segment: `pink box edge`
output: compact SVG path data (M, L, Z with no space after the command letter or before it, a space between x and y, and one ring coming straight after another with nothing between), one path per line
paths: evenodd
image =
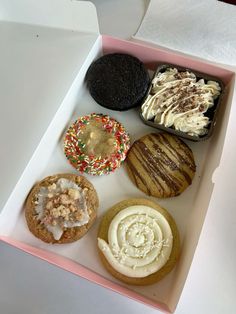
M98 285L118 293L121 295L128 297L133 300L135 300L143 304L148 305L153 308L163 311L165 313L172 313L166 304L160 302L156 302L124 287L105 278L97 273L74 261L68 258L49 251L46 251L27 244L23 242L15 240L9 237L5 236L0 236L0 241L23 251L31 255L39 258L55 266L79 276L80 277Z
M221 77L226 85L231 80L234 74L234 72L223 67L223 65L215 65L206 60L196 60L194 56L190 56L182 55L178 52L167 50L165 48L155 47L148 45L148 43L143 43L122 39L107 35L101 35L102 39L102 46L105 53L112 51L120 53L127 51L127 50L140 58L147 65L149 69L155 70L157 64L166 63L174 64L179 65L185 67L190 67L193 69L198 68L197 71L204 73L210 73L212 76ZM157 61L154 56L157 50L161 58ZM143 47L150 53L147 54L142 52ZM184 63L187 62L188 66ZM149 60L151 56L151 61Z

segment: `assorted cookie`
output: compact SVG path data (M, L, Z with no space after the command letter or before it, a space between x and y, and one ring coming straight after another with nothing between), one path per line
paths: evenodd
M166 198L180 195L192 183L196 170L193 153L186 143L176 136L165 132L148 134L135 141L131 147L129 135L122 124L108 115L93 113L78 118L67 130L64 139L64 153L71 165L81 173L97 176L114 172L126 159L126 168L131 181L145 194L159 198ZM199 79L190 71L180 71L175 68L168 67L156 74L151 85L148 73L141 61L131 55L116 53L101 57L90 65L86 75L88 89L95 101L104 107L114 110L123 111L140 105L150 88L149 93L141 108L143 119L198 137L207 134L211 122L207 113L221 93L221 86L215 81ZM179 256L180 246L179 232L174 220L168 212L157 204L147 199L129 199L116 204L106 212L100 223L97 240L99 256L106 269L116 278L128 284L137 285L148 285L159 281L173 269ZM32 234L46 243L68 243L76 241L83 237L95 221L99 202L95 188L85 177L69 173L53 175L45 178L34 186L27 197L25 205L25 216L28 227Z
M27 224L30 231L38 238L47 243L68 243L76 241L85 235L93 224L96 218L98 205L99 203L96 191L91 183L84 177L71 174L59 174L47 177L35 185L30 192L26 200L25 207L25 215Z
M179 255L180 247L179 233L175 221L167 211L155 203L145 199L128 199L117 204L107 211L101 221L98 233L98 241L99 255L104 266L114 277L128 284L137 285L147 285L152 284L160 280L170 272L175 265Z
M143 63L135 57L127 54L115 53L113 54L104 55L92 63L87 72L86 77L89 92L96 102L102 106L112 110L123 111L141 105L149 87L150 79L147 71Z
M64 141L64 151L67 158L73 167L75 167L79 172L97 175L109 174L119 168L125 159L130 146L130 139L122 124L107 115L97 114L94 113L89 115L78 118L70 127L66 133Z
M197 77L194 73L188 70L178 70L177 68L165 67L163 71L157 71L157 73L152 81L150 92L141 108L141 113L144 120L154 122L153 126L161 126L182 132L192 137L201 137L206 135L209 131L209 126L213 119L213 118L209 116L215 115L210 110L215 104L221 93L221 87L219 83L215 81Z
M196 169L196 167L193 154L190 148L181 140L176 136L166 133L152 133L144 136L134 142L127 156L126 165L129 175L134 184L142 191L148 195L154 196L160 198L164 198L176 196L182 193L192 182Z

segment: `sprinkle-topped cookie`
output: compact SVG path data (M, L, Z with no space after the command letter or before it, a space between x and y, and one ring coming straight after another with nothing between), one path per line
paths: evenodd
M102 175L112 172L121 165L125 158L130 146L130 139L123 126L123 125L114 119L106 115L92 113L92 114L78 118L70 127L67 131L64 141L64 151L67 158L73 167L82 173L86 173L94 175Z

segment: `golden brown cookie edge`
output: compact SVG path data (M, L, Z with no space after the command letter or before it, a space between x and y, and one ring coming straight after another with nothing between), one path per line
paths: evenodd
M153 133L148 133L144 135L135 141L130 148L125 161L125 164L128 175L130 179L133 183L138 189L146 194L146 195L151 196L162 199L167 198L179 196L181 194L191 185L195 175L196 171L196 165L193 153L191 148L182 140L175 135L170 134L166 132L155 133L151 132ZM179 189L178 193L174 194L173 193L173 192L168 194L168 193L161 194L156 191L149 191L147 187L143 186L140 186L137 182L130 166L131 165L128 164L133 162L129 161L129 154L132 154L132 148L135 143L139 141L144 141L144 139L148 136L152 135L156 136L162 134L163 134L168 137L176 138L180 141L183 146L187 148L192 158L193 165L195 168L194 174L193 174L191 183L189 184L186 183L186 185Z

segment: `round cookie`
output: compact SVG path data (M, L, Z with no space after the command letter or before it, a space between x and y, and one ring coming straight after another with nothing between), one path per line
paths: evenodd
M140 105L149 87L150 83L149 75L142 62L137 58L127 54L116 53L103 56L92 63L89 68L86 75L87 84L91 95L97 103L104 107L108 108L112 110L123 111Z
M66 133L64 141L64 151L67 158L72 166L82 173L87 173L93 175L99 175L108 174L120 167L125 158L130 147L130 139L122 124L107 115L92 113L92 114L78 118L69 128Z
M193 154L190 148L181 140L177 137L167 133L151 133L134 142L127 156L126 163L129 176L138 188L148 195L154 196L160 198L166 198L176 196L182 193L192 182L196 169L196 167Z
M26 200L25 207L25 217L29 230L38 238L47 243L70 243L78 240L86 234L95 221L99 202L96 191L93 186L85 177L72 174L58 174L46 177L46 178L34 185Z
M101 260L106 269L116 278L128 284L137 285L149 285L157 282L167 275L174 267L179 256L180 250L180 242L179 233L175 222L171 215L157 204L146 199L129 199L120 202L108 210L103 217L99 227L98 236L98 249ZM117 261L112 265L108 258L111 251ZM139 277L140 271L142 274L144 270L145 276ZM135 266L135 263L139 263L141 266ZM128 215L124 212L131 210ZM110 228L112 228L115 235L111 232ZM151 257L150 261L144 260ZM149 273L152 267L153 273ZM117 249L116 240L119 244ZM111 244L109 240L115 242ZM117 262L119 266L114 266ZM122 270L119 269L121 263ZM159 219L156 220L156 214ZM142 209L145 210L143 215ZM171 235L168 232L170 229ZM126 272L131 275L128 276ZM142 255L137 254L138 252Z

